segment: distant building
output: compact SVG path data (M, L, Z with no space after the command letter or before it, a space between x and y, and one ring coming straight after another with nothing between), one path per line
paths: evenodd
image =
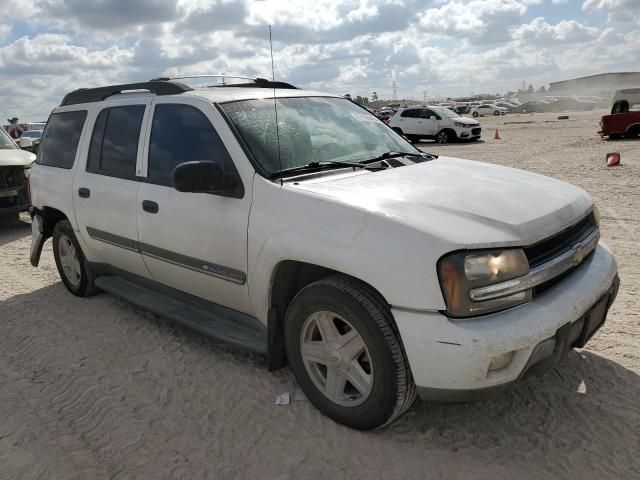
M546 94L548 95L561 96L575 95L584 96L595 96L607 99L612 98L616 90L633 87L640 87L640 72L624 72L622 73L606 73L573 79L550 83L550 88Z

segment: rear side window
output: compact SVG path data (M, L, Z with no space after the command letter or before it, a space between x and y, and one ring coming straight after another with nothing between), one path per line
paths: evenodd
M235 173L235 167L227 150L213 126L205 115L198 109L189 105L173 104L156 105L151 132L148 162L148 178L150 182L168 186L172 186L172 176L174 168L181 163L192 161L212 161L218 163L223 170L228 173Z
M402 112L401 117L418 118L419 116L419 110L412 109L410 110L406 110Z
M88 172L121 178L130 179L135 178L136 163L140 133L145 109L145 105L132 105L134 106L113 107L102 111L96 120L92 136L87 165Z
M87 115L87 111L70 111L68 112L55 113L51 115L44 131L39 150L37 164L67 169L71 169L74 163L77 149L84 124Z

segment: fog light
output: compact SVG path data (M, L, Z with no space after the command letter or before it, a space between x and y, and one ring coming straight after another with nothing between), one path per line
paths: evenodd
M492 359L489 366L488 371L490 372L502 369L506 367L510 364L512 360L514 355L514 350L497 356Z

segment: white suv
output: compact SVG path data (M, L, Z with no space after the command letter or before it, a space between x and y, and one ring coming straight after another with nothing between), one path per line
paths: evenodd
M310 401L334 420L358 429L372 429L391 422L411 406L417 394L432 400L467 400L514 384L528 374L549 371L572 347L582 347L604 321L618 286L616 262L607 248L599 242L598 214L589 195L571 184L510 168L422 153L365 110L343 98L262 80L194 90L174 80L167 79L71 92L49 118L31 178L33 231L31 262L37 267L45 239L52 237L54 257L63 283L72 294L86 297L102 289L204 333L266 355L269 370L289 365Z
M414 107L399 109L393 117L387 122L390 127L398 133L405 136L412 141L417 141L423 138L435 139L439 143L446 143L458 140L478 140L481 135L481 127L478 121L461 116L447 108L440 106L430 106L426 107Z

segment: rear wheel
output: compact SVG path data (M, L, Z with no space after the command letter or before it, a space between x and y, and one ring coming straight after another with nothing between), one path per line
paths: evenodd
M288 309L285 325L285 337L287 354L296 379L311 402L323 413L338 422L356 429L369 430L390 423L409 408L416 398L415 387L403 349L388 306L366 285L350 277L338 275L311 284L298 293Z
M53 235L53 243L54 257L59 274L67 289L74 295L84 297L89 296L97 292L98 290L94 283L95 276L86 259L76 238L70 223L66 219L57 223L54 228Z
M499 110L495 110L494 112L494 116L500 116L500 112Z
M474 111L472 114L473 117L478 117L479 115L477 111Z

